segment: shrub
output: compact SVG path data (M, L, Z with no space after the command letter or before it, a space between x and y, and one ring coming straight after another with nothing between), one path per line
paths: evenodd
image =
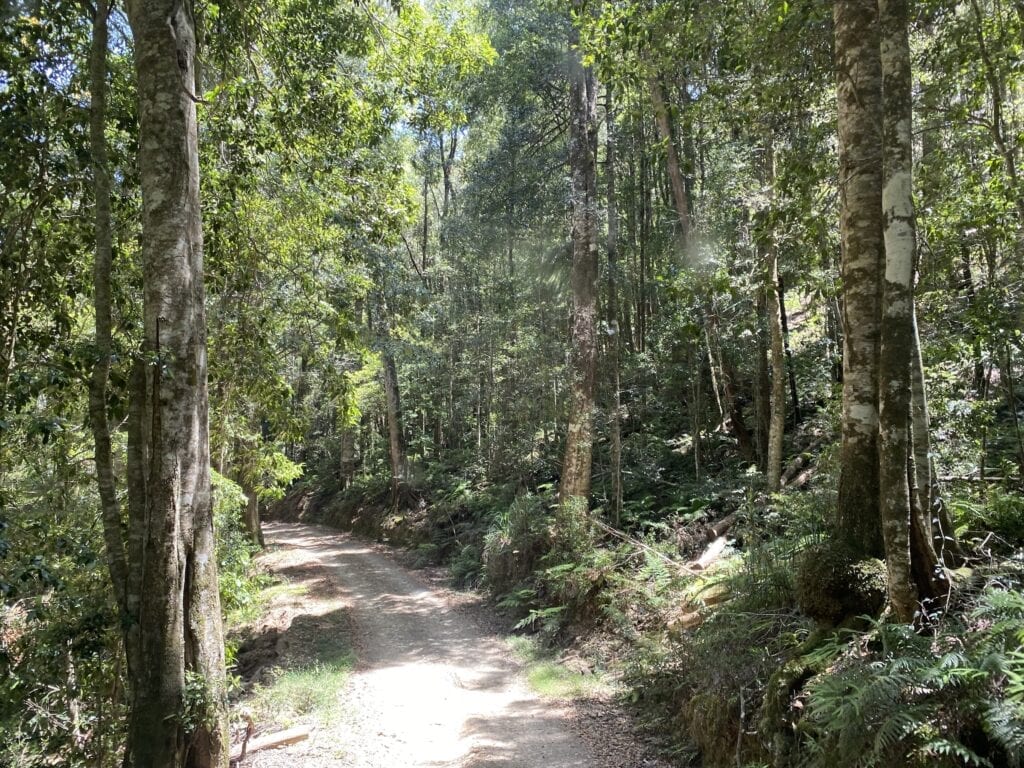
M242 513L247 499L240 486L214 471L212 475L213 505L221 607L225 613L243 613L254 605L260 589L267 583L265 574L259 572L252 558L259 549L252 541L242 524Z
M544 497L527 494L515 499L507 509L496 517L484 539L483 560L485 578L491 590L498 595L508 594L527 581L536 569L549 547L549 538Z
M847 548L833 540L826 540L806 548L798 558L795 582L797 604L805 615L823 624L835 626L848 617L877 614L884 604L886 596L886 572L884 563L876 559L857 560Z

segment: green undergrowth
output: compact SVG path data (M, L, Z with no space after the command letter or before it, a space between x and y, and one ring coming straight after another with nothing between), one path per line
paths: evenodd
M249 537L242 525L241 516L247 500L240 486L234 482L214 471L212 477L216 547L221 608L225 615L225 622L228 626L249 622L260 615L266 600L266 587L272 583L272 578L253 560L260 549Z
M241 677L232 676L237 708L246 708L255 722L262 725L273 724L285 728L296 724L314 722L323 726L334 722L342 711L343 702L341 696L355 662L353 650L345 634L333 627L315 635L282 659L276 660L273 667L260 673L257 680L245 691ZM226 617L227 642L229 667L233 665L240 647L252 633L254 624L276 603L297 601L307 595L308 585L283 580L275 576L267 576L244 609L235 610Z
M342 711L342 693L351 673L354 663L354 656L349 648L337 648L334 653L327 653L317 661L280 669L273 672L269 681L255 686L247 702L257 722L266 723L273 722L283 727L313 720L322 725L334 722Z
M578 671L558 662L551 649L544 646L533 636L513 636L508 640L517 658L524 664L526 678L531 688L543 697L555 699L578 699L608 696L617 690L608 676L599 670Z
M451 476L428 478L401 513L386 507L388 492L380 481L361 480L342 494L325 495L316 503L322 520L360 523L359 531L413 548L420 563L446 563L456 584L485 588L522 636L512 640L532 687L544 696L575 698L618 692L651 730L668 737L680 764L786 768L896 768L900 766L1020 766L1024 748L1024 626L1020 595L1024 517L1019 494L998 489L952 496L948 503L961 539L977 557L956 575L956 587L941 622L922 634L884 617L884 567L879 561L858 561L830 543L835 483L826 476L808 489L769 499L757 493L752 475L739 473L729 481L679 489L677 497L633 495L612 534L598 522L607 519L600 507L585 514L556 507L553 485L538 484L531 490L474 483ZM558 648L597 632L615 646L612 675L592 674L558 663ZM735 517L726 542L705 569L691 567L713 540L709 525L729 515Z

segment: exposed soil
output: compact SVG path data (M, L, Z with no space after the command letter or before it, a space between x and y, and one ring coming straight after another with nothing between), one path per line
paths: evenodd
M410 570L382 548L327 528L305 524L275 523L264 526L269 549L264 558L267 567L305 590L301 597L286 592L273 603L239 653L239 669L247 679L265 679L275 665L300 659L314 660L325 647L349 644L355 651L356 667L340 695L341 715L315 728L308 740L290 747L254 753L243 764L254 768L350 766L356 768L480 768L493 765L514 768L662 768L667 765L635 733L631 719L610 700L556 701L539 697L522 681L521 668L497 629L501 626L477 594L451 591L439 584L436 576Z

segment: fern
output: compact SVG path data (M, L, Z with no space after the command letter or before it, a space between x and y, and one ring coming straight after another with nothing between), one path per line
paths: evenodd
M924 745L915 755L922 763L937 757L953 758L959 760L962 764L982 768L991 768L993 763L960 743L944 738L936 738Z
M1006 702L997 702L986 709L983 723L984 729L988 736L1006 752L1009 763L1014 768L1021 766L1024 753L1024 712L1020 706Z
M965 625L952 618L933 635L920 635L907 625L875 623L868 632L835 637L815 651L823 662L835 659L828 671L808 683L806 712L801 725L808 765L832 768L879 768L893 766L982 766L1004 765L1020 768L1024 754L1024 652L1019 639L1024 628L1024 595L999 587L978 593ZM982 731L989 742L965 742L961 735Z

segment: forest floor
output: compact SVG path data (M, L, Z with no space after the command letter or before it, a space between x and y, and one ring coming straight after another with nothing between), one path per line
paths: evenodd
M309 725L311 737L292 746L253 753L241 765L253 768L352 766L356 768L476 768L501 765L511 768L663 768L668 765L637 731L634 721L613 700L612 688L585 667L574 672L524 656L521 645L503 636L503 624L477 593L449 590L439 572L410 569L398 553L328 528L304 524L266 524L267 550L262 562L278 579L260 616L242 629L237 665L246 689L234 710L251 712L258 735L287 727Z

